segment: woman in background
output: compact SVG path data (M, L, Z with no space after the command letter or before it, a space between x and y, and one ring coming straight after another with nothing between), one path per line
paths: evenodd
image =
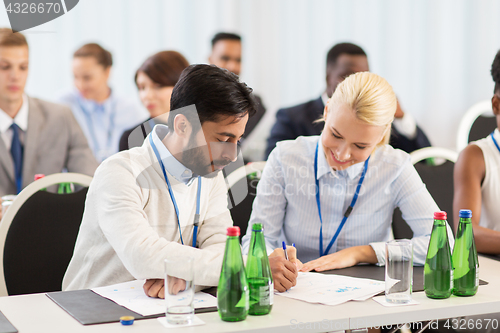
M189 64L183 55L175 51L163 51L155 54L147 59L136 72L135 80L139 93L140 100L149 113L150 117L146 123L136 123L136 126L124 132L120 139L119 148L120 151L126 150L130 148L142 145L143 141L156 122L161 122L161 115L168 113L170 110L170 100L173 89L179 78L182 72Z
M57 101L70 106L85 135L94 155L99 163L118 151L118 144L120 137L124 130L147 118L147 114L133 101L119 96L109 87L108 82L113 62L111 53L95 43L82 45L73 55L73 71L75 88L59 97Z

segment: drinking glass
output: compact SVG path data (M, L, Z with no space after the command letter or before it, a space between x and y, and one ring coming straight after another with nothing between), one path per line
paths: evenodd
M393 240L386 242L386 254L385 277L385 289L386 301L390 303L407 303L411 301L412 297L413 267L413 245L411 240L404 239L402 240Z
M174 258L165 259L165 290L166 312L166 319L169 324L187 324L191 323L194 317L194 306L193 304L195 291L194 278L194 259L191 257L178 257Z

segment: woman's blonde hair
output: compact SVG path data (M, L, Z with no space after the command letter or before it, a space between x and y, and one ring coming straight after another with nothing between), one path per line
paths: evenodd
M337 87L327 106L326 112L333 110L335 106L342 105L347 105L352 109L358 119L368 124L378 126L386 127L386 132L383 138L376 146L379 147L389 143L391 133L390 129L397 107L397 100L392 88L386 80L378 75L368 72L359 72L349 76L342 82Z

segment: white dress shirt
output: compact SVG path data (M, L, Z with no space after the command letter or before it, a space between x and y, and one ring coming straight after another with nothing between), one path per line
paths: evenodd
M23 94L23 102L20 109L13 120L10 116L1 109L0 110L0 132L2 139L5 144L8 151L10 151L11 148L13 132L11 128L10 128L13 123L17 124L21 130L19 134L21 143L24 144L25 138L25 134L28 127L28 116L29 104L27 96Z
M361 245L371 245L376 254L379 264L385 264L385 244L392 236L391 224L394 209L399 206L405 220L413 231L414 263L418 265L424 264L433 223L433 212L440 211L413 166L407 153L385 145L374 152L370 158L366 175L357 201L329 254L351 247ZM244 254L248 252L252 223L262 223L268 251L281 247L281 241L285 241L289 244L295 243L299 259L304 262L319 258L319 242L320 222L316 200L316 188L314 174L314 164L315 150L320 136L298 137L294 140L279 142L269 158L257 187L257 192L247 232L242 241ZM333 171L327 162L321 144L318 151L318 170L317 177L319 181L321 206L323 221L323 245L325 250L340 224L342 218L354 195L364 163L358 163L342 171ZM450 242L454 241L449 228Z
M192 248L198 179L183 173L188 169L181 164L174 167L172 156L161 141L169 129L163 125L156 125L151 134L162 159L180 212L179 218L184 244L182 246L175 210L162 171L147 137L142 146L118 153L104 161L98 168L88 191L84 214L73 256L63 280L63 290L71 290L98 287L138 279L164 278L164 258L190 256L194 258L195 276L195 284L205 286L214 286L218 283L224 252L227 228L233 225L227 205L227 189L222 173L214 178L202 178L200 202L200 222L197 239L198 248ZM182 278L182 266L177 277Z

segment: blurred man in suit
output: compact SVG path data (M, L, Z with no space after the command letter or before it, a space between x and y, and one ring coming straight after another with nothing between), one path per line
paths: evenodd
M272 127L265 154L266 159L279 141L292 140L300 136L319 135L323 128L324 122L314 122L322 116L327 100L331 97L337 86L341 82L348 76L357 72L369 71L368 59L363 49L356 45L349 43L341 43L332 47L327 54L326 79L327 88L320 97L300 105L278 110L276 117L276 122ZM417 125L412 116L402 111L399 102L392 128L390 144L395 148L401 149L409 153L417 149L430 146L430 142L424 133Z
M11 29L3 28L0 31L0 196L8 194L16 194L33 181L35 174L51 174L61 172L64 168L69 171L93 175L97 165L83 133L68 107L63 106L27 96L24 92L29 66L29 51L27 41L21 33L13 33Z
M209 63L228 70L239 76L241 69L242 50L241 39L239 35L231 33L220 32L215 35L212 40L212 51L209 57ZM265 108L260 97L254 94L257 104L257 111L248 121L243 138L246 138L254 129L266 112Z

